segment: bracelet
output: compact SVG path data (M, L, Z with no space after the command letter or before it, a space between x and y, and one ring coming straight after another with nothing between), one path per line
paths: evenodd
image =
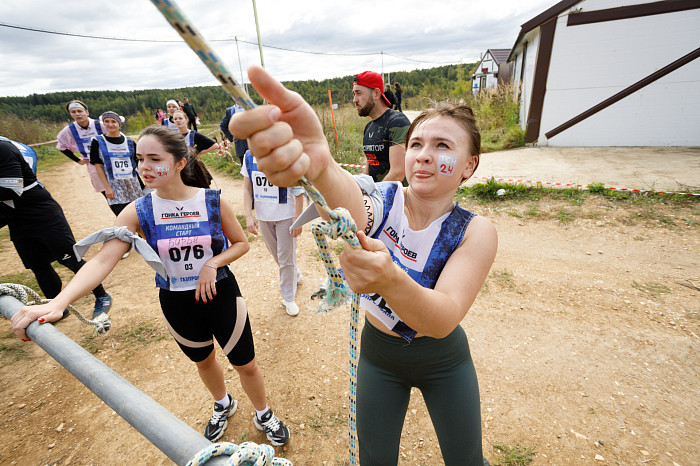
M205 263L204 265L214 269L217 270L218 268L209 264Z

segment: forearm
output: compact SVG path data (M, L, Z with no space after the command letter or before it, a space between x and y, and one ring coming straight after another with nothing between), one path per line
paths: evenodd
M331 209L342 206L348 210L355 221L358 230L364 230L367 222L367 213L364 207L362 192L350 173L340 167L336 162L331 160L326 169L322 171L316 179L312 182L315 188L323 195L326 202Z
M95 170L96 168L96 173L103 186L107 189L111 189L110 185L109 185L103 166L100 164L94 164Z
M90 260L83 265L74 277L52 302L62 309L68 305L86 295L104 281L104 280L115 267L118 260L128 249L128 244L116 239L106 242L101 251ZM104 254L107 250L116 252Z
M244 199L244 211L246 218L253 218L252 205L253 194L252 192L252 186L249 178L245 178L244 185L244 191L243 195Z
M202 154L205 154L219 149L219 144L217 143L215 143L208 148L200 151L199 153L200 157Z
M249 251L250 247L249 243L246 241L241 241L232 244L231 246L224 251L208 260L206 265L218 268L229 264L241 257Z
M465 315L452 298L443 292L423 287L412 279L397 266L395 266L396 271L391 285L379 293L387 303L408 326L415 330L420 334L437 338L443 338L453 331Z
M72 151L68 149L61 150L61 152L67 157L76 162L80 162L81 158L75 156L75 155Z

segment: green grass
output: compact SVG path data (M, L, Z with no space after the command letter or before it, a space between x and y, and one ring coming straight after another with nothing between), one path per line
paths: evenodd
M637 281L633 281L631 286L636 289L642 292L647 294L656 300L660 295L671 292L671 289L664 285L659 283L654 282L638 283Z
M344 414L334 414L326 412L324 409L319 407L316 415L307 415L307 424L308 426L324 435L327 435L333 431L337 430L338 427L344 425L346 418Z
M102 348L102 344L103 340L101 340L99 336L93 333L83 336L78 343L82 347L91 354L96 354Z
M240 163L235 155L233 146L232 144L229 155L219 156L216 151L205 154L201 156L201 159L208 169L224 174L235 179L243 179L243 177L240 173L241 167Z
M0 283L10 283L22 285L26 286L41 294L41 291L34 275L32 272L27 270L28 271L18 272L1 276L0 277Z
M653 222L674 230L682 226L693 228L700 224L700 200L695 196L675 194L622 192L606 189L599 183L592 184L589 189L545 187L541 185L531 185L497 181L492 178L485 182L461 187L456 194L455 199L470 204L475 203L492 207L497 212L503 210L510 215L519 218L532 218L553 219L563 224L569 224L579 217L594 219L601 218L601 209L581 209L587 201L594 201L602 208L601 201L607 205L607 211L621 207L631 208L632 212L625 218L617 219L625 225L634 225L639 221ZM543 210L541 204L545 200L566 200L572 208L560 208L550 213Z
M515 284L512 273L508 269L504 268L499 270L493 270L489 275L489 279L494 282L498 284L504 288L511 289L515 289Z
M534 459L534 457L537 453L535 449L535 445L526 446L518 443L511 447L504 443L500 442L492 444L492 448L498 453L498 464L504 466L522 466L530 464Z
M0 358L4 359L7 358L13 361L17 361L27 359L29 355L24 346L23 347L24 343L20 342L17 338L13 332L12 337L15 341L4 342L0 342Z
M154 342L162 341L167 338L167 336L148 323L140 323L135 326L123 332L121 336L122 336L124 344L128 346L138 346L142 347Z

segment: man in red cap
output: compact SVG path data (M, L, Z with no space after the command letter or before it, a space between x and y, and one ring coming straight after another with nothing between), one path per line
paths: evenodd
M371 120L364 128L363 147L367 160L365 173L370 175L376 181L404 181L405 137L411 121L402 113L391 109L391 104L383 92L384 84L382 77L377 72L365 71L353 77L353 102L360 116L368 116Z

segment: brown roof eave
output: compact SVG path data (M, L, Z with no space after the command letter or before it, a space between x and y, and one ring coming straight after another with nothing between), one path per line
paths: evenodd
M525 34L546 22L557 16L562 12L581 2L583 0L563 0L523 24L509 55L507 61L511 61L514 57L514 54L519 43Z

